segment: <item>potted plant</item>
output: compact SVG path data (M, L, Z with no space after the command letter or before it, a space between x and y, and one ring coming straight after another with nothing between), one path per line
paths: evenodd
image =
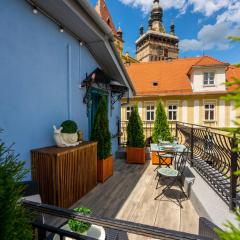
M143 125L136 106L135 106L130 116L127 128L127 162L130 163L137 163L144 164L145 162L145 146L144 142Z
M77 220L72 219L67 222L69 223L62 228L65 230L66 230L70 231L96 239L100 240L104 240L105 238L105 231L103 227L95 225L93 225L89 223ZM89 208L81 207L79 208L75 208L74 211L84 216L90 216L92 212Z
M61 131L61 135L63 139L66 143L74 144L74 143L78 142L78 134L77 132L78 128L77 123L71 120L65 120L61 125L62 130Z
M93 141L97 141L98 142L97 153L98 158L97 163L97 178L99 182L103 182L113 175L113 157L111 154L111 135L109 130L108 109L107 103L107 99L104 95L100 100L97 111L95 117L90 139Z
M0 139L0 213L0 239L3 240L17 239L22 240L33 240L32 229L30 223L31 218L24 208L19 200L23 195L24 186L22 182L27 172L24 168L24 162L19 160L18 156L15 155L11 147L6 147L4 143Z
M163 141L168 141L172 142L173 138L172 138L170 129L166 114L164 107L161 101L159 101L157 105L156 116L154 124L153 134L152 135L152 139L153 143L159 143L159 139L161 139ZM159 159L157 153L152 153L152 164L157 165L159 164ZM166 162L171 161L171 159L167 159Z

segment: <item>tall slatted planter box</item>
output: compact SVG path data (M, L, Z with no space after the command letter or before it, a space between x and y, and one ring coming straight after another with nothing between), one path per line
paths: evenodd
M32 179L37 182L39 186L39 191L43 202L49 204L65 208L72 206L77 201L96 186L97 182L97 143L93 142L83 143L76 147L65 148L51 147L33 150L31 151L32 163Z

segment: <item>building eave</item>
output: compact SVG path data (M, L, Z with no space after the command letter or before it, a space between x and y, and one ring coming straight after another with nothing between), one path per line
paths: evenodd
M134 88L120 57L114 45L114 36L111 30L94 9L87 0L58 0L60 1L52 0L25 0L30 4L38 8L53 21L62 26L68 31L77 39L83 43L89 50L101 68L105 70L111 76L127 86L130 90L130 95L133 95L135 93Z

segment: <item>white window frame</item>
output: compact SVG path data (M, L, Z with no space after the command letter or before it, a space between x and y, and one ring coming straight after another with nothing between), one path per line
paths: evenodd
M167 105L167 115L168 121L173 122L178 121L178 116L179 104L176 102L169 102ZM176 112L176 119L173 119L173 113L172 115L172 119L170 119L170 109L171 111L172 112ZM171 110L170 107L176 107L176 109L174 109L172 108Z
M129 120L131 113L132 112L134 107L132 106L127 106L126 109L126 121L130 121ZM128 117L128 115L129 115L129 116Z
M204 87L208 86L207 87L211 86L215 86L215 72L204 72L203 75L203 85ZM206 77L207 75L207 79Z
M204 122L215 122L218 120L216 119L217 113L217 101L215 100L208 100L204 101L204 107L203 105L204 113ZM212 110L213 112L213 118L210 118L211 114ZM206 111L208 111L208 118L206 118ZM210 108L206 109L206 107L207 106ZM211 107L212 105L213 107L213 108Z
M155 105L153 104L147 104L145 108L146 108L146 121L152 122L150 121L155 121ZM148 119L148 113L150 113L150 119Z

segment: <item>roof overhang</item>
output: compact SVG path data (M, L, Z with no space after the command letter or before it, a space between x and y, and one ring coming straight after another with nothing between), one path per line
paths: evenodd
M130 96L134 94L135 91L129 76L121 59L115 47L114 42L114 38L113 34L111 30L107 25L99 16L93 7L89 4L88 0L25 0L37 8L51 19L61 25L77 39L84 43L94 57L97 62L101 68L113 78L126 86L130 89Z

